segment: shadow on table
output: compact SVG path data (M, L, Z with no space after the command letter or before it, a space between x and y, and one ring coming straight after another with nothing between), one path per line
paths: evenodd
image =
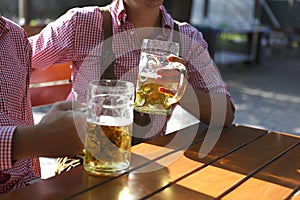
M207 166L210 165L244 175L248 178L252 177L269 182L281 185L286 187L293 188L297 187L300 183L300 164L298 158L298 154L300 150L299 139L291 135L276 133L272 132L267 134L268 131L239 126L231 130L223 133L222 135L212 150L205 157L201 157L201 148L202 142L196 144L191 146L185 151L184 155L192 160L200 162ZM249 143L248 141L253 141Z

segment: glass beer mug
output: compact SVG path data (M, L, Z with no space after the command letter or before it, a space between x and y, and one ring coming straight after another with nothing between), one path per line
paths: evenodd
M180 100L184 93L186 86L185 76L186 70L185 66L181 64L168 62L167 57L171 54L178 56L179 52L179 44L173 42L156 40L144 39L142 44L141 51L139 66L139 72L137 81L136 92L136 97L134 107L136 111L150 114L169 115L172 111L172 105ZM177 68L180 73L180 79L179 83L156 83L155 79L157 75L156 72L160 68Z
M87 106L87 131L85 140L84 161L83 165L88 174L95 175L112 175L119 174L130 166L131 146L132 133L133 115L134 89L133 83L116 80L100 80L98 81L93 81L88 85Z

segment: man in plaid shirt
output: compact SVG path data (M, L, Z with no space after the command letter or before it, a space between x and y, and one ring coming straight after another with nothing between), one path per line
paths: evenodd
M163 5L163 0L116 0L108 7L112 17L112 51L115 56L114 65L114 73L116 78L136 83L140 53L141 42L143 38L166 40L172 40L174 24L178 23L180 35L181 44L181 53L180 57L173 57L168 61L179 62L186 65L188 79L190 85L193 89L196 98L191 99L189 94L185 94L180 103L184 108L200 118L201 121L207 124L218 122L216 125L230 126L234 117L234 104L225 84L209 55L207 44L204 40L202 35L197 29L186 23L182 23L175 22L167 12ZM70 10L54 22L51 23L46 27L38 35L28 38L33 48L33 68L45 68L55 63L60 63L70 61L72 62L73 75L73 92L79 101L85 102L87 84L91 81L99 79L100 73L106 66L101 66L100 62L99 55L105 53L105 49L101 49L104 35L102 26L103 22L103 17L99 7L95 6L93 7L75 8ZM147 131L146 137L150 137L154 135L164 134L166 118L162 116L157 116L152 119L151 129ZM158 70L158 80L165 82L175 82L179 79L177 70ZM211 121L216 115L221 119Z
M0 93L0 193L6 192L21 188L29 182L40 177L40 167L38 157L45 156L49 157L68 156L73 156L81 152L83 147L81 140L78 136L74 121L75 116L79 123L84 127L85 121L84 116L80 113L71 111L73 104L80 106L77 102L62 102L55 104L45 117L36 125L32 125L34 124L29 93L29 89L31 66L31 48L26 35L22 28L9 20L0 16Z

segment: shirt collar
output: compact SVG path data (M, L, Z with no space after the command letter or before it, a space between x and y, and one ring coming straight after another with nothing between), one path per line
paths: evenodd
M126 20L127 16L125 6L123 0L117 0L112 3L112 12L115 17L116 21L117 21L118 25L124 24ZM164 6L162 6L160 7L162 18L162 27L170 29L174 28L173 27L173 21L172 17L168 14Z
M4 33L8 31L9 30L9 26L4 18L5 17L0 16L0 36Z
M114 16L118 25L120 26L121 24L125 23L127 15L126 12L123 0L118 0L114 1L111 5L112 13Z
M169 15L171 14L168 14L164 6L161 6L160 9L161 9L162 21L162 27L170 29L174 28L173 27L173 20L171 16Z

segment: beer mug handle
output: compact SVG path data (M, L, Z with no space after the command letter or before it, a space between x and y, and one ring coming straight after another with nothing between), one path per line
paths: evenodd
M173 97L169 99L169 103L172 104L177 103L182 97L184 95L187 84L186 75L186 67L182 64L174 63L171 65L177 65L173 68L177 68L179 70L180 74L180 78L178 86L177 91Z

